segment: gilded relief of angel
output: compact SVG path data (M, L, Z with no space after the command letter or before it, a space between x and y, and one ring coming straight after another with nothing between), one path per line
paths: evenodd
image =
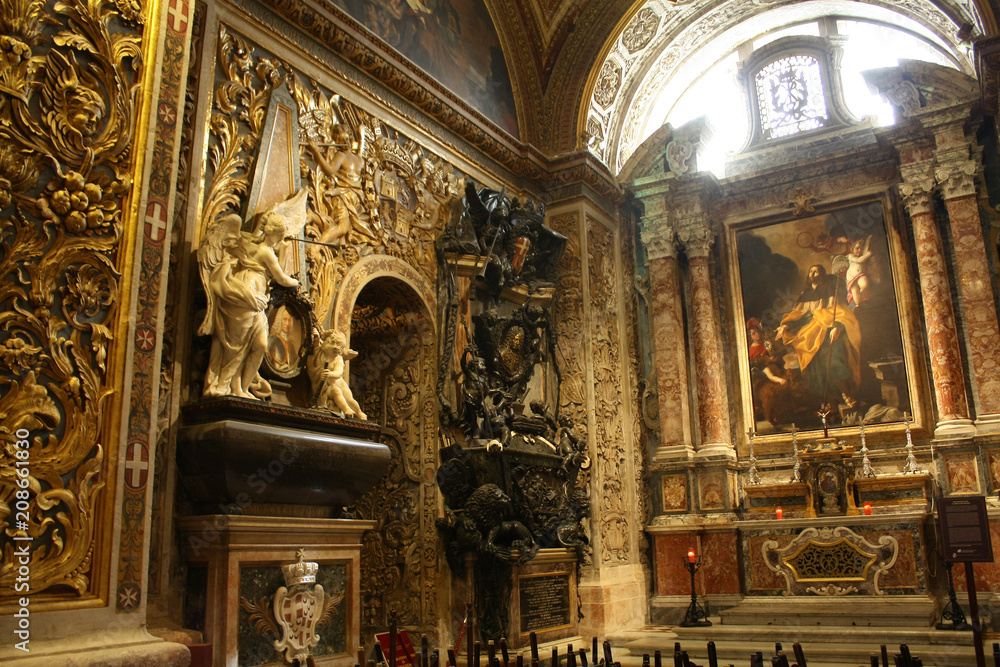
M304 189L287 200L274 205L259 216L257 236L240 231L242 219L236 214L222 215L209 227L197 253L202 281L207 297L207 313L197 333L213 336L208 370L206 374L203 393L207 396L236 396L246 398L267 398L271 393L269 383L260 376L259 371L268 342L268 322L266 314L270 279L285 287L299 287L299 281L285 272L279 263L275 250L284 239L303 227L306 216L306 193Z

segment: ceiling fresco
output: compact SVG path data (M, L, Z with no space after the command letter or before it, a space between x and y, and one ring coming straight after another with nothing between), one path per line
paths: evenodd
M416 65L515 138L519 135L514 97L503 51L494 25L483 0L333 0L337 5Z
M614 173L642 141L637 132L642 120L642 101L694 51L739 22L770 11L797 12L816 4L890 7L916 19L929 21L933 30L955 45L960 25L971 24L973 37L996 34L997 0L709 0L330 0L399 53L517 141L506 145L516 153L529 146L548 158L580 150L593 143L591 134L606 142L605 154L599 155Z

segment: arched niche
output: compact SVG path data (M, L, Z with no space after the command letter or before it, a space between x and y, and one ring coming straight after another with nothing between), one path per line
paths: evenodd
M393 452L391 465L382 480L354 506L355 518L374 521L377 527L365 535L361 558L362 634L366 645L371 645L373 633L384 629L390 622L389 612L395 610L400 628L435 639L437 632L436 620L441 614L435 591L445 588L439 578L446 569L439 564L435 518L440 514L436 487L427 484L425 470L436 470L438 463L437 427L438 423L436 341L432 294L427 283L403 262L392 258L378 257L362 263L361 270L345 278L345 288L335 308L333 326L348 333L351 347L359 354L351 363L350 382L355 397L361 404L369 419L382 425L382 441Z
M431 322L436 327L436 295L432 284L413 266L401 259L386 255L368 255L354 264L344 277L332 310L327 326L343 331L350 336L350 323L355 303L360 293L370 282L382 277L389 277L410 287L416 297L421 300Z

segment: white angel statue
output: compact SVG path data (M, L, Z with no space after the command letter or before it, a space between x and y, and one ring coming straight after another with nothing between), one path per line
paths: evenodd
M203 394L207 396L232 396L266 399L271 393L270 384L258 374L268 341L268 323L266 314L270 279L285 287L298 287L300 282L283 271L274 250L285 238L295 236L306 223L307 190L302 189L287 200L270 207L257 218L257 236L241 231L241 218L235 214L222 215L209 226L197 252L201 278L207 297L207 312L197 334L213 336L208 369L205 378Z

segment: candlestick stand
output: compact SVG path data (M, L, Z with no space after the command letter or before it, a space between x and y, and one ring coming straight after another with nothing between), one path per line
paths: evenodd
M944 563L947 570L949 587L949 601L942 610L941 621L935 627L940 630L950 630L965 631L974 629L967 621L964 612L957 600L952 571L953 563L949 562Z
M712 625L711 621L707 621L707 614L704 608L698 603L695 582L695 572L701 567L701 560L699 557L694 563L684 559L684 564L690 573L691 585L691 601L687 609L684 620L680 624L681 627L706 627Z
M906 447L907 455L907 459L903 468L902 473L917 473L922 472L917 462L915 457L910 426L911 421L908 414L904 412L904 419L906 427L906 438L907 442Z
M799 457L799 453L797 445L797 430L793 422L791 429L792 435L793 459L794 463L793 470L792 483L801 483L801 462Z
M865 425L865 421L863 418L859 421L860 427L862 461L862 468L860 472L860 476L865 477L875 477L876 473L872 466L868 455L870 450L867 447L866 442Z

